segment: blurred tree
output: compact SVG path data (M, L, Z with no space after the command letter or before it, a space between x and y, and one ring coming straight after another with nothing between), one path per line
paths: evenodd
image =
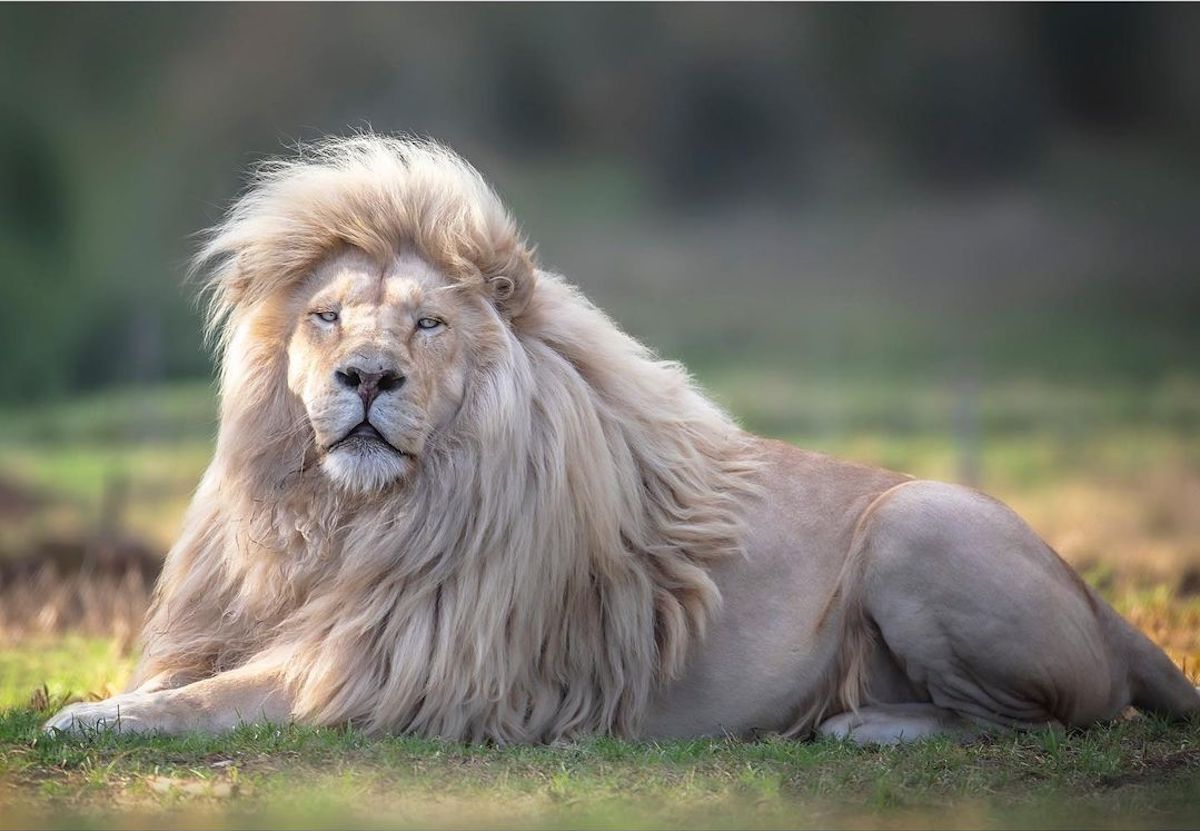
M1087 279L1173 281L1145 315L1153 331L1136 345L1094 335L1093 364L1187 360L1195 302L1177 303L1200 258L1188 235L1198 201L1195 140L1200 134L1200 15L1193 6L1000 6L518 5L2 5L0 18L0 397L35 398L92 386L205 374L196 306L179 280L197 229L213 222L240 187L246 165L297 140L362 126L430 134L458 148L519 194L526 222L562 225L565 212L618 224L633 213L664 228L703 208L717 228L748 213L778 218L781 225L848 204L867 216L874 201L895 215L944 197L947 184L985 205L991 192L1046 186L1110 231L1084 241L1094 247L1123 234L1143 246L1106 257ZM873 291L915 298L908 349L916 361L941 347L922 321L968 269L948 255L911 275L875 263ZM830 262L836 230L805 242L825 255L800 276L781 266L773 279L811 283ZM1034 293L1042 283L999 268L977 268L987 303L1003 278ZM686 267L658 247L627 266L652 270L659 281ZM645 282L625 277L628 311L636 312ZM757 224L741 224L745 250L763 249ZM1161 262L1148 278L1122 263ZM853 255L872 242L850 239L842 248ZM662 197L658 205L628 203L649 192ZM945 222L928 244L945 245ZM1075 251L1065 238L1055 251Z
M1046 5L1035 9L1033 23L1034 41L1039 48L1058 107L1066 117L1084 126L1110 131L1136 128L1146 120L1163 116L1164 94L1171 86L1165 64L1170 54L1163 48L1162 15L1150 5L1123 3Z

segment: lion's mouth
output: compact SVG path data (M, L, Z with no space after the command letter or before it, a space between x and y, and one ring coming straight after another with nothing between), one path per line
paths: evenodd
M356 445L364 447L373 445L388 449L400 455L408 455L390 443L369 421L365 420L353 428L346 434L328 447L329 451L344 447L352 447Z

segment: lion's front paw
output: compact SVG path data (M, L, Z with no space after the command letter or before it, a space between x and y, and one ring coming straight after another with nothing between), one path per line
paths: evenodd
M57 732L84 734L95 731L111 731L125 733L140 733L158 730L169 730L171 726L162 711L163 707L156 700L156 694L135 692L115 696L102 701L77 703L66 707L43 725L43 731L50 733Z

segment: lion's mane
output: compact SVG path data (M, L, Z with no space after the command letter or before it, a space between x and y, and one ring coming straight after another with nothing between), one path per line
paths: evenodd
M499 199L473 168L449 151L428 142L366 135L304 148L296 159L266 164L207 241L196 262L211 292L211 325L221 344L221 423L216 450L165 567L146 626L139 681L158 676L179 683L256 660L280 660L301 721L468 740L541 741L599 731L633 736L657 685L675 677L721 599L708 568L742 551L744 501L753 493L757 462L747 436L699 391L679 364L657 359L557 276L542 272ZM419 471L403 486L368 499L337 492L313 464L313 439L300 403L288 389L286 344L295 318L288 298L320 259L342 246L354 246L382 260L415 250L456 281L488 291L507 322L497 358L478 369L457 419L422 458Z

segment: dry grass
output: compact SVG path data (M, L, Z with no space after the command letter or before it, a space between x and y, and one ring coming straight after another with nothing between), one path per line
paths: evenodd
M1074 477L1034 487L1007 486L996 492L1018 511L1069 562L1104 589L1115 588L1165 586L1183 596L1200 595L1200 469L1177 463L1126 476Z
M1137 592L1117 597L1114 605L1124 616L1167 652L1172 658L1196 684L1200 686L1200 599L1193 597L1182 599L1161 591Z
M51 564L47 564L30 577L21 578L0 587L0 647L26 640L71 634L111 638L126 652L134 643L150 600L153 583L141 569L132 568L120 575L90 573L86 571L64 576Z

